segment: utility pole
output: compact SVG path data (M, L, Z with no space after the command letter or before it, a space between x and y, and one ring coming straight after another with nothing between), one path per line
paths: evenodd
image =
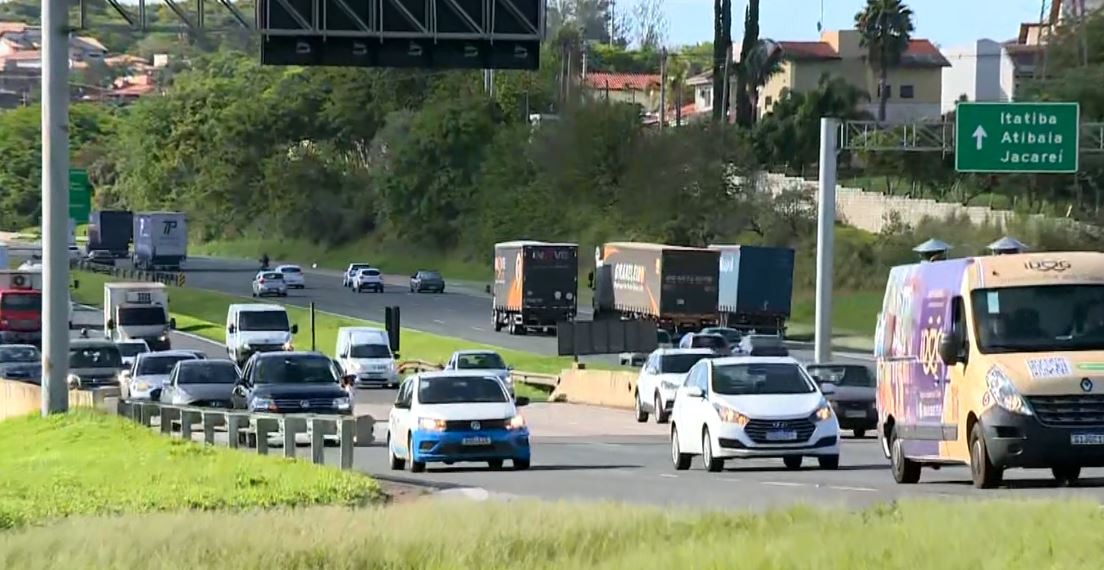
M836 215L837 139L841 124L840 120L832 118L821 118L820 140L817 241L816 261L817 265L816 282L814 357L816 363L825 363L831 361L832 347L832 314L834 239L834 227Z
M494 69L484 69L484 89L487 94L490 98L494 97Z
M69 17L67 0L42 0L40 12L42 45L41 118L42 154L41 158L43 286L42 383L41 413L45 415L68 411L68 355L69 345L68 312L69 281L68 242L69 201L68 190L69 147L68 134Z
M663 47L660 53L660 99L659 122L659 129L662 131L665 125L666 101L667 79L667 70L666 66L667 60L667 48Z

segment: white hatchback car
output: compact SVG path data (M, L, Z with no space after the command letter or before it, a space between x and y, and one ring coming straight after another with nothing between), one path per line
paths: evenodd
M637 379L635 399L635 417L638 422L646 422L651 414L657 423L667 423L678 388L682 385L688 371L701 359L714 357L713 350L706 348L676 349L661 348L651 353L645 362Z
M289 289L305 289L305 279L301 268L296 265L280 265L275 268L275 271L282 274L285 282Z
M372 264L364 263L350 263L343 275L343 286L349 288L353 287L355 283L356 277L360 270L370 268Z
M283 274L275 271L265 271L257 274L253 281L252 288L253 297L262 297L266 295L281 296L287 297L288 293L288 284L285 282Z
M383 293L384 289L383 277L380 271L374 268L366 268L360 270L357 274L353 285L354 291L358 293L362 292L366 290L379 293Z
M691 369L676 396L672 415L671 450L674 467L678 470L688 469L694 455L701 455L707 471L721 471L727 458L782 458L786 468L799 469L805 456L816 457L822 469L837 469L839 464L840 432L838 421L825 395L835 392L826 385L823 392L797 361L787 357L740 357L701 360Z

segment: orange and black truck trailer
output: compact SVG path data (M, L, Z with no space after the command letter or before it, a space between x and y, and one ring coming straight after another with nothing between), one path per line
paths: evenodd
M568 243L551 243L531 241L515 241L496 244L494 249L493 322L496 332L506 328L510 334L524 334L530 329L553 329L559 322L574 321L577 312L578 276L578 245Z
M719 253L715 250L646 243L622 242L603 244L597 248L593 287L594 318L646 319L655 321L659 327L676 333L696 331L718 323Z

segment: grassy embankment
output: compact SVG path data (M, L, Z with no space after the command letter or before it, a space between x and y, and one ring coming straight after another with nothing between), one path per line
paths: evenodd
M80 515L107 515L156 511L244 509L320 505L364 505L381 497L377 482L357 474L276 457L253 455L164 437L125 419L85 410L75 410L68 414L43 418L35 416L9 419L0 423L0 529L38 524L58 518ZM21 568L26 566L5 561L0 553L0 568ZM115 538L141 537L140 529ZM0 533L0 541L10 540L13 535Z
M546 356L482 345L456 338L403 329L400 340L402 358L444 363L454 351L462 349L487 348L498 351L509 364L521 371L537 373L557 373L571 365L571 359ZM224 326L228 306L233 303L256 302L255 299L196 289L170 287L169 305L179 330L201 336L219 343L225 343ZM338 329L345 326L383 326L382 324L328 313L316 312L316 348L332 357ZM78 271L73 276L80 281L80 287L73 292L75 302L95 306L102 305L103 285L113 279L105 275ZM290 320L300 327L294 341L295 346L305 349L310 348L309 311L303 308L286 305ZM537 387L522 385L517 388L518 395L534 398L544 398L548 393Z
M325 248L300 240L289 239L273 240L248 239L207 243L190 247L193 254L255 259L262 252L267 252L273 259L292 260L308 265L317 263L320 268L343 270L351 260L367 259L391 273L403 274L426 268L437 268L450 280L467 281L480 288L490 281L490 265L479 260L452 256L428 254L422 251L385 246L370 238L334 248ZM833 322L837 346L865 350L872 347L876 317L881 307L883 291L838 292L834 295ZM791 336L799 341L811 338L815 319L814 291L797 290L795 294L790 329ZM586 271L580 276L580 304L590 303L590 291L585 288Z
M1088 502L910 502L854 511L796 508L763 514L682 512L625 506L517 501L508 503L425 502L402 506L356 510L332 508L243 514L197 513L73 519L57 525L0 534L0 566L25 570L61 568L253 569L386 568L397 570L598 569L611 570L719 568L787 570L988 568L1006 570L1046 568L1097 568L1104 557L1104 521L1098 505Z

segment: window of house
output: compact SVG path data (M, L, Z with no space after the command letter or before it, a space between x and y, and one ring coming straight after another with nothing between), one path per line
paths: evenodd
M769 108L772 106L773 102L773 98L770 96L766 96L765 99L765 107Z
M887 99L892 97L892 87L889 83L885 84L883 88L883 92L885 96Z
M914 98L914 85L900 85L900 98L905 99L910 99Z

